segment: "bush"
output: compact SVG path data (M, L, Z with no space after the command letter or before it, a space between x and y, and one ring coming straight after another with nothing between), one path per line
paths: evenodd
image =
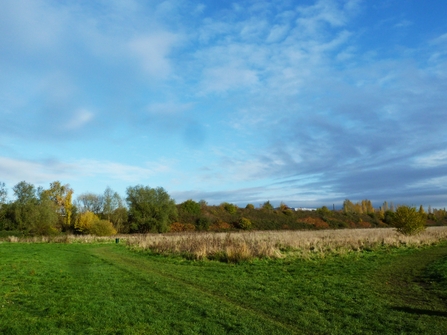
M112 223L110 221L106 220L99 220L94 222L93 222L88 231L90 234L98 236L107 236L116 235L117 233L116 229L114 228Z
M227 231L232 229L232 225L229 224L229 223L222 221L217 221L209 227L209 230L214 231Z
M208 230L210 225L210 220L206 217L201 217L196 220L196 226L197 230Z
M399 206L394 214L392 221L393 226L397 229L397 231L405 235L414 235L418 234L423 231L426 227L426 221L425 216L421 213L417 212L416 208L407 206Z
M237 212L237 206L233 204L225 202L220 205L229 213L232 214L236 214Z
M186 223L188 224L183 224L179 222L175 222L170 225L169 232L178 232L193 231L197 228L192 224Z
M246 218L241 218L238 223L238 226L240 229L247 230L251 228L252 224L250 220Z
M189 199L179 205L180 212L181 211L189 214L196 215L200 215L201 213L201 204L192 200L193 199Z
M91 211L87 211L79 214L76 219L75 226L75 230L81 233L89 233L92 226L94 222L99 221L99 217L92 212Z

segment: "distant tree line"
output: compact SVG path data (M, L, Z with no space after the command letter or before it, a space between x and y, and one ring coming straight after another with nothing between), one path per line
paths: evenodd
M127 187L125 199L109 187L101 194L83 193L73 199L74 192L69 185L56 181L50 184L47 189L22 181L12 188L14 200L9 201L5 183L0 183L0 234L48 235L63 233L106 235L113 235L117 233L155 233L191 231L222 231L239 230L320 229L384 227L401 225L409 220L408 215L415 217L418 225L447 225L447 213L445 209L428 209L427 214L421 205L419 209L404 210L405 206L395 206L386 202L378 208L374 208L370 200L354 203L348 199L344 201L342 210L330 210L325 206L313 211L297 211L282 203L276 209L268 200L256 208L253 204L248 204L243 209L232 203L224 202L219 205L208 205L205 200L196 201L189 199L177 205L162 187L153 188L139 185ZM403 227L400 232L405 233L407 228Z

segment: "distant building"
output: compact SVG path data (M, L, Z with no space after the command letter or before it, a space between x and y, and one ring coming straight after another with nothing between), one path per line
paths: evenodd
M317 209L313 208L299 207L301 208L294 208L295 211L314 211Z

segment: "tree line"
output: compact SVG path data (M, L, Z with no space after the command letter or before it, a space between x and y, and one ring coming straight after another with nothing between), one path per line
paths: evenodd
M330 210L325 206L313 211L296 211L282 202L276 209L268 200L256 208L252 203L242 208L225 201L219 205L208 205L205 200L197 201L190 199L177 205L163 187L153 188L141 185L131 186L126 189L126 196L122 197L108 186L102 194L83 193L74 198L74 191L69 185L56 181L50 184L48 188L36 187L32 184L22 181L12 188L14 200L8 200L8 191L4 183L0 183L0 232L17 232L28 235L49 235L63 232L79 234L112 235L119 233L134 233L196 231L221 231L255 229L259 230L292 229L362 228L395 226L400 218L417 213L419 224L447 224L447 212L443 209L429 209L427 214L421 205L418 211L413 207L410 214L404 213L404 206L395 206L386 202L378 208L374 208L370 200L354 203L348 199L344 201L342 210Z

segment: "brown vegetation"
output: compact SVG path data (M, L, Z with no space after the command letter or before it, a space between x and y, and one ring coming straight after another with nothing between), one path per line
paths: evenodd
M176 254L185 256L192 259L215 259L231 261L254 258L277 258L291 256L308 258L314 255L322 257L327 254L342 254L382 248L409 247L416 247L433 244L447 239L447 227L432 227L417 236L404 236L389 228L365 229L324 230L316 231L267 231L220 233L189 233L156 235L152 234L134 236L127 238L127 245L132 248L163 254Z

